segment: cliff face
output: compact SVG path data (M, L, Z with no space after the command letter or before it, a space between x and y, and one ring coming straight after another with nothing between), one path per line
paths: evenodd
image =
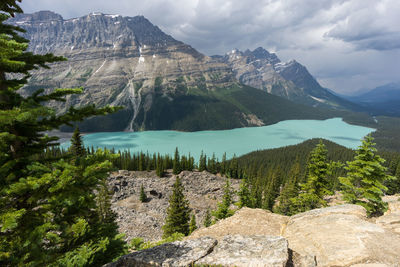
M79 18L64 20L61 16L49 11L44 11L36 13L20 15L9 21L27 30L25 35L30 41L30 51L43 54L49 52L67 57L68 61L53 64L50 70L41 70L34 72L27 88L27 93L40 87L52 88L57 87L85 87L85 92L82 96L69 98L65 106L56 108L62 113L70 105L80 106L93 103L101 106L107 104L125 106L128 114L121 114L125 122L126 129L138 128L144 125L143 118L137 119L139 112L145 113L151 109L155 97L175 97L181 94L185 94L188 90L200 87L205 90L211 90L217 87L228 87L234 85L234 78L228 66L201 54L190 46L176 40L163 32L142 16L132 17L94 13Z
M357 109L356 105L349 102L336 96L320 85L317 81L308 71L306 67L294 60L287 62L281 62L275 53L271 53L260 47L253 51L247 50L243 52L236 49L232 50L222 57L216 57L231 66L236 78L242 83L278 96L283 97L292 101L310 106L338 109Z

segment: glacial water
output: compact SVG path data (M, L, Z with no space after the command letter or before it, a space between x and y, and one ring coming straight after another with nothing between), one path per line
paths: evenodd
M308 139L315 138L323 138L334 142L349 148L357 148L361 143L361 139L366 135L374 131L375 129L352 125L345 123L340 117L326 120L292 120L282 121L273 125L258 127L241 128L228 130L188 132L168 131L121 132L109 132L89 134L83 136L84 143L86 147L114 148L121 151L129 149L133 153L142 151L144 152L166 154L173 154L177 146L181 155L186 155L190 153L197 161L202 151L210 157L214 152L216 157L220 159L225 151L228 159L234 155L239 156L257 150L276 148L300 143ZM62 143L63 148L69 146L69 143Z

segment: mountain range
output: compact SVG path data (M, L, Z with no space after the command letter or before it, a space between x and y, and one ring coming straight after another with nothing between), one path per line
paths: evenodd
M318 83L303 65L294 60L283 64L275 53L270 53L261 47L252 51L248 50L243 52L235 49L222 56L206 56L185 43L176 40L162 31L143 16L127 17L97 13L92 13L86 16L66 20L60 15L50 11L42 11L31 14L22 14L10 19L9 23L20 26L26 30L24 36L30 40L29 50L38 54L52 53L66 57L68 61L59 62L51 65L51 69L41 69L33 72L28 85L21 90L23 94L29 94L39 88L50 90L54 88L84 87L84 94L69 97L64 105L52 104L61 114L71 105L80 106L88 104L123 106L125 109L101 119L95 118L88 120L81 125L83 131L151 130L170 129L189 131L266 125L287 119L322 119L334 116L331 110L358 110L358 106L333 94Z
M400 83L390 83L385 85L377 87L371 90L364 93L353 96L344 97L358 105L365 107L374 115L400 116Z

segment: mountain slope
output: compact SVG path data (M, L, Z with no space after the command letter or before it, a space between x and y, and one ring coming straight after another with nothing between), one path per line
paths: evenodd
M343 110L361 110L358 106L333 94L326 89L322 87L308 71L304 66L294 60L284 63L273 53L271 53L260 47L253 51L247 50L243 52L236 49L228 53L223 57L216 57L231 66L237 79L241 82L245 84L291 100L295 102L311 106L315 106Z
M65 20L59 15L49 11L42 11L32 14L22 14L8 21L27 29L25 36L31 41L30 50L36 53L45 53L50 52L67 57L69 61L53 64L50 70L42 69L34 72L27 87L23 88L23 94L29 94L38 88L50 89L60 87L82 87L86 90L82 95L69 97L64 105L55 107L59 112L63 112L71 105L80 106L93 103L99 106L108 104L122 106L126 109L105 118L93 119L85 122L82 126L83 131L135 130L144 129L166 129L187 130L222 129L270 124L286 119L320 119L329 117L329 112L320 111L276 97L262 91L239 84L231 67L219 58L205 56L189 46L164 33L142 16L132 17L94 13L78 18ZM280 63L278 58L264 50L258 50L251 53L253 57L266 57L274 64ZM284 80L279 74L273 74L282 85L294 86L292 82ZM274 88L281 90L276 84Z
M400 116L400 83L391 83L381 86L377 87L365 93L359 95L346 97L347 99L358 104L358 105L363 106L366 108L374 115Z

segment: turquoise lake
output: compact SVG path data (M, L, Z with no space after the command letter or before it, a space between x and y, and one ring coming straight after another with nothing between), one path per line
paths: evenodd
M121 132L109 132L89 134L83 136L84 145L88 147L113 148L121 151L129 149L133 153L142 151L151 153L172 154L177 146L181 155L186 155L190 153L197 161L202 151L210 157L214 152L216 157L220 159L225 151L228 159L234 155L239 156L257 150L276 148L300 143L308 139L315 138L324 138L349 148L357 148L361 143L361 139L366 135L376 130L375 129L352 125L345 123L340 117L326 120L292 120L282 121L277 124L259 127L240 128L228 130L188 132L168 131ZM70 143L63 143L61 147L67 147Z

